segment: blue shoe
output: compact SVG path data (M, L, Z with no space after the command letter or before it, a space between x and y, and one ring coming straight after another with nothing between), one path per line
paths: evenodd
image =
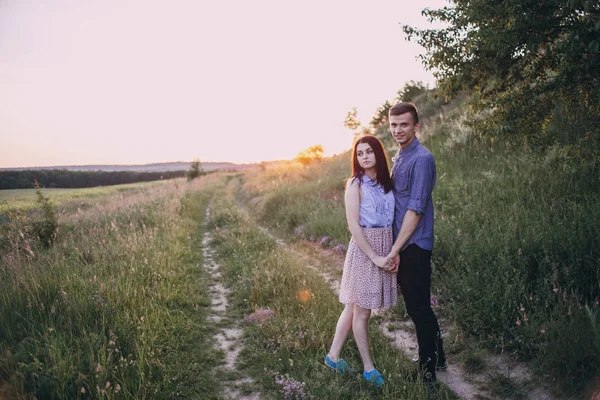
M364 378L368 381L375 384L377 388L378 387L382 386L384 384L384 380L380 373L375 369L372 369L374 370L368 372L364 371L363 374Z
M335 362L328 356L330 355L326 355L324 362L325 365L334 370L338 372L342 373L350 371L350 368L348 364L345 360L341 359L337 362Z

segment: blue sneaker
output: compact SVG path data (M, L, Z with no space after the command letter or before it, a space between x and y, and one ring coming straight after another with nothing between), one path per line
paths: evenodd
M335 362L328 356L330 355L326 355L324 362L325 365L334 370L338 372L342 373L350 371L350 368L348 364L345 360L341 359L337 362Z
M368 381L375 384L377 388L378 387L382 386L384 384L384 380L380 373L375 369L372 369L374 370L368 372L364 371L363 374L364 378Z

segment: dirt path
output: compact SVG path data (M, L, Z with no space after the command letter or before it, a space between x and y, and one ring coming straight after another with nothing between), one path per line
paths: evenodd
M207 318L220 328L215 336L215 347L223 351L225 355L225 363L214 370L223 386L223 395L225 399L253 400L261 399L260 393L256 391L256 386L254 380L238 371L236 367L237 358L243 346L242 336L243 332L239 326L239 322L231 319L226 316L228 305L227 297L230 291L223 286L219 264L215 260L213 251L210 246L212 239L211 231L206 231L202 240L203 266L209 278L209 294L211 298L211 313ZM205 222L210 220L210 208L207 208Z
M438 380L463 399L488 399L511 398L510 393L501 397L492 393L490 386L490 376L494 377L498 383L508 385L507 390L510 392L510 385L517 384L519 389L514 392L515 397L539 400L556 400L548 391L536 383L526 365L518 362L505 355L482 354L485 367L479 373L467 373L460 353L449 355L449 366L447 370L437 373ZM305 266L315 271L327 282L334 293L339 293L339 284L345 256L315 243L306 241L289 244L269 233L268 229L260 228L275 240L279 246L293 253L301 260L305 262ZM379 310L374 310L373 314L381 319L382 332L392 343L399 350L412 359L418 350L414 326L410 320L400 320L390 312L383 312ZM444 337L448 341L448 332L452 330L445 326ZM442 326L449 324L440 321Z

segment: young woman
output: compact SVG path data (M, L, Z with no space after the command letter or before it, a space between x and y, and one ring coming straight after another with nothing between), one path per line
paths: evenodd
M352 329L364 366L363 377L377 386L382 386L384 380L374 366L370 353L368 330L368 322L373 308L389 308L395 305L397 300L397 289L396 274L399 260L397 257L389 262L386 257L391 250L393 244L392 227L394 215L394 199L387 159L381 143L375 136L363 136L356 141L352 153L352 175L346 182L345 202L347 222L352 236L349 244L344 266L339 298L345 307L339 318L331 348L325 359L325 364L336 371L343 372L349 370L348 363L339 357L347 336Z

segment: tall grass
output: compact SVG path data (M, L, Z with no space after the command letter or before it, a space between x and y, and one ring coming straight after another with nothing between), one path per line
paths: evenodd
M589 345L598 341L598 330L592 324L600 318L599 298L600 236L600 173L593 164L582 162L559 147L553 147L543 153L536 153L505 143L476 140L458 117L437 127L437 132L426 136L424 143L435 155L438 177L434 192L435 211L434 288L439 289L440 303L446 315L467 332L479 336L490 349L514 353L522 359L535 360L540 370L566 394L579 393L584 384L600 370L600 353L598 347ZM280 228L289 234L300 233L299 238L328 235L344 243L348 238L343 206L343 182L350 172L348 156L330 160L306 169L289 170L279 178L272 172L250 178L245 186L250 202L264 223Z
M266 398L274 397L286 399L316 398L323 399L393 399L402 398L421 399L430 398L445 399L455 397L441 387L428 393L424 385L414 384L407 377L413 367L401 354L393 349L389 342L375 326L377 321L372 321L372 346L376 365L388 382L381 388L376 388L361 377L362 365L354 341L350 338L344 349L344 358L356 369L349 375L336 374L322 364L331 342L342 306L321 277L314 271L304 266L297 256L277 247L274 239L261 231L254 220L240 210L233 200L223 197L213 202L211 211L214 234L213 244L223 269L223 275L233 295L230 301L238 317L244 317L247 322L244 337L245 347L240 356L240 367L247 371L263 386Z
M210 344L211 328L205 324L205 310L210 304L201 283L200 256L197 251L198 220L202 218L206 197L200 193L201 183L191 186L172 183L127 195L118 194L99 200L97 206L59 214L60 229L53 247L46 249L22 235L24 220L11 220L3 233L0 274L0 381L25 397L43 399L110 398L191 398L201 393L207 398L217 398L219 386L207 369L218 357Z

